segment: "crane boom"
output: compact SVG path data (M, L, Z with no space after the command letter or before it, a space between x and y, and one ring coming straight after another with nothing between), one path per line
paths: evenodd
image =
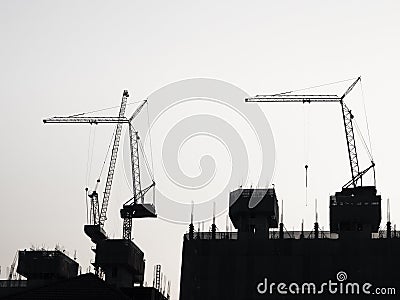
M44 124L49 123L47 124L56 123L62 123L66 124L75 123L87 123L97 125L97 124L108 123L129 123L129 120L123 117L122 118L116 117L77 117L74 116L70 117L54 117L42 120Z
M120 123L130 123L137 115L141 110L143 107L147 102L147 100L144 100L143 102L136 110L128 120L125 116L119 117L92 117L70 116L57 116L50 118L45 119L44 118L43 123L47 124L56 123L72 124L81 123L87 123L97 125L97 124Z
M353 124L352 120L354 117L351 111L344 102L344 98L350 93L355 86L361 79L359 76L348 88L342 96L340 97L336 95L299 95L287 93L283 93L271 95L258 95L254 97L245 98L245 102L284 102L288 103L299 102L303 103L320 102L326 103L335 102L340 103L342 114L349 160L351 173L351 180L343 187L356 186L358 181L360 180L362 185L362 177L369 169L374 168L375 164L371 161L372 165L360 172L358 158L355 140Z
M274 95L258 95L254 97L246 98L245 101L248 102L300 102L304 103L317 102L340 102L341 98L339 96L335 95L294 95L280 94L276 94Z
M113 178L114 176L116 162L122 128L122 122L117 122L113 146L111 154L111 158L107 177L105 187L101 209L99 217L99 223L101 228L104 227L104 223L106 219L106 215L110 196ZM124 90L121 105L118 118L123 119L124 117L127 103L127 99L129 96L128 91Z

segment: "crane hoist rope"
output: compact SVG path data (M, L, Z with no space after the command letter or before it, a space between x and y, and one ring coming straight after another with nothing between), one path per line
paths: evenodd
M309 111L307 106L303 106L304 127L303 128L304 134L303 132L304 138L304 148L305 178L305 204L307 207L308 203L308 178L309 158L309 150L310 140L309 119Z
M245 98L245 102L287 102L285 103L296 102L308 103L315 102L327 103L334 102L339 103L341 106L342 115L345 132L348 156L350 165L351 177L350 181L343 186L344 188L352 186L356 187L359 181L362 187L362 177L372 168L374 172L374 185L376 185L375 178L375 164L372 158L371 161L371 165L367 168L360 171L354 133L353 120L354 117L351 111L344 102L344 98L351 92L357 83L361 81L361 77L358 77L347 89L342 96L331 94L292 94L293 91L284 93L269 95L258 95L254 97Z
M86 187L88 186L89 178L89 168L90 156L91 150L90 152L91 144L92 132L92 128L90 125L89 130L89 135L88 139L87 154L86 171L85 183Z
M93 130L92 130L92 126L90 126L89 138L88 155L87 162L86 181L86 186L87 186L89 181L90 181L93 159L95 143L96 135L96 127L93 128Z

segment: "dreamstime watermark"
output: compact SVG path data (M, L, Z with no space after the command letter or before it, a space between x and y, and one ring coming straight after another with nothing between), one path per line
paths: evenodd
M279 282L281 283L269 282L267 278L257 284L257 291L259 295L270 294L277 294L284 295L288 294L297 295L303 295L307 294L311 295L322 294L354 295L396 295L396 288L392 287L375 287L370 283L366 282L362 283L352 282L346 282L348 278L346 273L343 271L339 271L336 276L336 280L331 280L318 284L309 282L299 283L293 282L289 283Z
M225 211L229 205L229 192L240 187L269 187L275 164L275 145L271 129L266 117L257 104L245 103L244 99L249 95L241 89L229 83L220 80L203 78L193 78L172 83L157 90L147 97L148 105L134 121L134 127L139 133L147 158L152 159L156 184L155 193L155 204L158 217L172 222L185 223L190 222L191 203L194 203L194 222L200 222L212 219L213 205L215 201L217 215ZM131 165L128 132L124 139L123 156L127 179L131 177L130 171ZM150 202L152 198L145 200Z

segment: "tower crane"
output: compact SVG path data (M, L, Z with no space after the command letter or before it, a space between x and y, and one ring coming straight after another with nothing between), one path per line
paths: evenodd
M351 111L344 102L345 97L350 93L358 82L362 80L359 76L347 89L342 96L330 94L326 95L303 95L287 93L283 93L271 95L258 95L254 97L245 98L245 102L283 102L287 103L300 102L304 103L319 102L326 103L335 102L340 104L345 132L349 162L350 163L351 179L342 188L356 187L359 181L362 187L362 177L371 169L375 170L375 163L371 158L371 165L365 169L360 171L355 139L353 124L353 119L354 117Z
M150 210L155 217L155 211L154 206L147 204L143 204L143 199L144 195L149 189L155 185L154 180L151 185L142 191L140 181L139 156L138 150L139 139L137 131L134 130L132 122L142 109L147 102L147 99L141 103L129 119L124 116L127 103L127 99L129 95L127 90L124 90L120 109L118 117L82 117L77 115L68 117L55 117L43 120L44 123L57 123L72 124L76 123L101 124L117 124L115 134L111 157L101 209L99 209L98 195L96 191L99 180L97 182L96 187L93 192L89 194L91 201L91 224L85 225L84 231L92 240L96 244L100 241L107 238L106 234L103 228L106 219L106 214L108 206L115 167L122 127L122 124L128 124L129 128L132 168L134 197L131 199L141 199L143 209Z

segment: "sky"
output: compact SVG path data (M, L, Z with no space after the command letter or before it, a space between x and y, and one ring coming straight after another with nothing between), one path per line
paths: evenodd
M0 190L0 253L1 279L5 277L16 251L34 246L52 248L59 243L72 257L76 249L78 261L85 271L93 258L90 241L83 233L86 216L84 189L88 184L92 186L100 169L114 127L97 127L90 173L88 166L89 135L94 133L89 125L43 125L42 119L56 115L67 115L118 106L124 89L129 90L133 102L147 98L165 86L187 79L205 78L228 83L249 95L283 92L362 76L362 84L355 87L347 103L352 109L362 132L368 141L367 118L376 170L377 188L383 199L381 227L386 221L386 199L391 198L392 222L399 224L400 192L397 188L397 171L400 167L400 143L396 132L400 126L398 115L400 105L397 96L400 44L399 1L391 1L165 1L21 1L1 0L0 5L0 96L2 116L0 120ZM329 229L329 196L340 189L350 176L340 108L335 104L260 104L271 129L275 148L272 180L280 200L285 200L284 222L287 229L299 228L303 218L306 227L311 229L314 221L314 199L318 199L319 226ZM178 299L183 234L187 231L187 225L159 219L134 222L134 242L144 250L147 264L146 281L151 285L153 264L161 264L163 272L171 282L171 299ZM106 230L111 237L120 237L123 230L118 208L129 198L130 192L123 168L124 163L119 158L111 197ZM198 168L202 151L192 165L179 165L184 171L196 173L192 167ZM225 231L226 213L221 212L217 219L218 230ZM359 143L360 167L368 167L365 151ZM304 164L309 164L309 186L305 197ZM340 94L352 81L348 82L329 88ZM225 151L218 142L208 147ZM127 114L132 114L135 105L128 105ZM230 169L219 167L216 161L216 170L223 172ZM149 109L159 107L149 100ZM154 167L156 179L161 166ZM211 222L206 222L203 227L208 230ZM203 148L206 142L198 139Z

